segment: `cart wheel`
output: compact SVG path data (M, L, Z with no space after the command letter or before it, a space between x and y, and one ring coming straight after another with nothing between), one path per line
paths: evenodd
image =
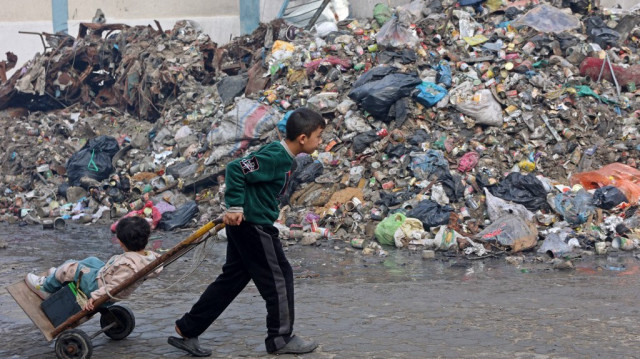
M93 348L90 337L83 331L78 329L70 329L62 332L58 337L55 344L56 357L60 359L74 358L75 359L89 359L92 355Z
M121 340L127 337L133 330L135 326L135 318L133 313L129 308L118 305L113 305L107 308L107 312L101 314L100 321L101 328L104 328L115 321L117 324L103 333L113 340Z

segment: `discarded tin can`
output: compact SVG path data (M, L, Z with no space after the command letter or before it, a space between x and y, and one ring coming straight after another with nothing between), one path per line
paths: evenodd
M330 236L330 230L327 228L320 227L316 227L314 231L314 233L317 233L321 235L322 237L327 238Z
M386 190L393 189L395 185L394 181L389 181L382 184L382 188Z
M53 229L54 227L54 222L51 220L43 220L42 223L42 228L45 229Z
M576 135L574 131L569 128L564 128L566 129L562 130L562 134L566 139L571 140L575 139Z
M371 211L371 219L376 220L382 220L384 215L382 210L381 210L377 208L372 208Z
M292 239L299 239L303 238L304 234L305 233L301 230L293 230L293 229L289 231L289 238Z
M526 53L527 54L531 54L536 47L534 43L530 41L531 42L527 42L522 48L522 51Z
M144 203L142 199L138 199L133 202L130 203L129 206L131 210L139 210L143 208L144 207Z
M333 205L335 206L331 206L327 211L327 214L330 215L334 215L336 212L338 208L338 206L337 205Z
M352 247L360 249L364 248L365 243L365 239L363 238L354 238L352 239L351 239L350 243Z
M479 208L479 205L473 197L474 196L468 195L470 196L466 196L465 201L465 205L466 203L467 207L473 209L471 210L475 210Z
M56 217L53 222L54 228L60 230L65 228L66 224L65 220L61 217ZM89 217L88 215L87 217Z
M128 209L126 207L118 206L114 206L110 208L110 218L112 219L119 218L124 216L128 213Z

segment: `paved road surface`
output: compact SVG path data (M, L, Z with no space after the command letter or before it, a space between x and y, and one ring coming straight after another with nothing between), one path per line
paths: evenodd
M504 260L473 261L453 257L424 262L417 253L392 250L387 258L363 257L340 243L325 243L319 247L290 246L287 253L296 273L296 332L316 339L320 344L318 350L305 358L638 358L640 313L638 309L640 269L638 260L629 253L612 253L607 257L578 259L576 271L554 271L546 263L528 262L519 267L506 264ZM185 256L168 268L160 278L148 281L125 303L135 312L137 325L133 333L123 341L112 341L101 335L94 339L94 358L180 358L188 356L166 344L166 338L173 334L173 322L193 304L199 294L217 274L223 261L224 243L214 243L207 248L207 259L196 272L173 288L165 289L190 269L191 255ZM93 255L106 258L119 251L106 228L70 227L63 231L44 231L38 227L0 226L7 247L0 250L0 283L3 287L19 279L31 270L43 270L72 256L77 258ZM203 344L213 349L215 358L269 357L264 348L266 310L256 288L251 284L201 338ZM55 358L53 342L48 343L7 293L3 290L0 294L0 330L4 343L0 348L0 358ZM167 235L159 231L154 239L156 246L168 248L187 236L187 232ZM90 334L99 329L99 321L95 318L79 327Z

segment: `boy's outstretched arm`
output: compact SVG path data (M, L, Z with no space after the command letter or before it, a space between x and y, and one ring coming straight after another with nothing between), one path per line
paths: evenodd
M227 207L227 212L224 214L223 221L226 225L238 225L242 222L243 216L243 210L246 182L245 175L239 163L239 159L229 163L226 170L225 183L225 203Z

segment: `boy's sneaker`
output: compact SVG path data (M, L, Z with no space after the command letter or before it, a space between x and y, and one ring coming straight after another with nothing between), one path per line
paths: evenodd
M36 275L32 273L26 275L25 281L27 285L30 289L44 300L48 297L50 293L48 293L42 290L42 286L44 285L45 277Z
M273 352L270 352L270 354L302 354L309 353L313 351L317 348L318 344L313 340L304 340L297 336L293 335L288 343L283 347Z

